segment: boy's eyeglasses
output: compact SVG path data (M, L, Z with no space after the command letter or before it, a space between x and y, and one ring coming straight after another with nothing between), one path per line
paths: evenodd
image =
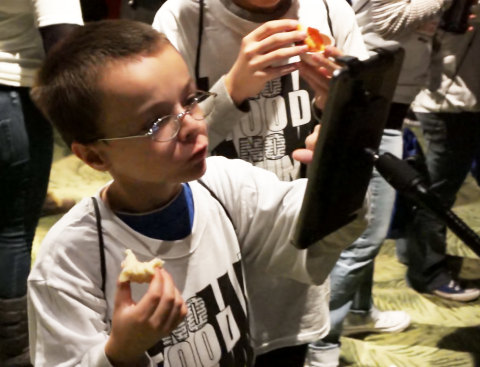
M166 142L175 138L180 130L181 120L187 115L189 115L197 121L203 120L214 111L214 99L217 95L216 93L200 91L196 91L187 98L186 106L184 108L184 112L176 115L171 115L165 116L155 121L149 131L145 134L121 137L113 138L104 138L96 140L98 141L109 141L145 137L149 137L157 142ZM211 96L212 100L208 100Z

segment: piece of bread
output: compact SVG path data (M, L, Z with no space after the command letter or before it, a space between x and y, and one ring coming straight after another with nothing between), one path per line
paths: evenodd
M133 252L129 249L125 250L126 256L125 260L121 263L122 271L120 274L119 279L120 282L124 282L129 281L139 283L149 283L152 279L154 275L156 267L162 267L164 263L161 259L155 258L148 262L139 262Z
M299 24L298 26L298 30L302 31L306 31L307 35L308 35L304 42L308 47L308 52L321 52L325 51L325 46L326 46L323 35L316 29L311 27L306 27Z

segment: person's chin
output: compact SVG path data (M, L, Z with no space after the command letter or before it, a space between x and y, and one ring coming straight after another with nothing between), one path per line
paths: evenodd
M187 168L188 172L184 172L186 173L185 178L184 176L185 181L192 181L200 179L205 173L207 168L206 162L206 158L203 158L190 163Z
M196 162L195 166L198 170L198 177L195 179L198 179L202 177L205 173L207 168L206 159L207 158L203 158L203 159L197 162Z

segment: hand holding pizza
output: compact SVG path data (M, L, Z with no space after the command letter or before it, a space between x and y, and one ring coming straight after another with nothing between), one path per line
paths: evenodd
M181 323L187 314L187 307L180 293L177 289L170 275L163 269L156 266L148 290L138 303L133 302L131 291L130 281L118 281L112 320L112 329L105 348L105 353L110 362L114 367L135 366L145 358L145 352L163 338L169 336L174 329Z
M321 34L317 29L307 27L308 36L305 42L309 48L309 53L301 56L302 61L299 66L300 74L309 84L315 92L315 104L319 109L323 109L328 96L329 84L329 80L332 76L334 71L342 67L334 61L334 58L339 57L345 54L337 48L333 46L333 39L329 36Z
M288 74L298 69L298 63L284 64L289 58L305 53L309 48L302 43L307 36L306 32L298 30L298 21L294 20L283 19L268 22L262 25L243 38L239 54L235 63L225 77L225 83L228 91L235 104L239 105L247 99L258 95L263 89L268 81Z

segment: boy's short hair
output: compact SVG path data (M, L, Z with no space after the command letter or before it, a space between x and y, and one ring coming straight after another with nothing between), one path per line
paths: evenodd
M52 49L38 73L36 83L31 92L32 98L39 108L57 129L69 147L74 141L84 144L92 142L103 137L99 121L102 116L101 106L103 97L98 86L98 81L103 71L114 62L136 59L136 57L152 55L158 51L167 40L165 36L146 24L127 20L108 20L98 22L88 23L84 26L76 29Z

